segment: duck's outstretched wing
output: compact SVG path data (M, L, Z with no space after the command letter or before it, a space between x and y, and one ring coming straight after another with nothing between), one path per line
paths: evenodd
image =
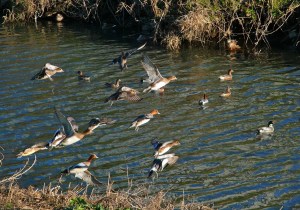
M130 50L125 53L125 57L127 58L131 56L131 55L139 50L143 49L145 47L146 43L141 46L137 48Z
M106 125L110 125L115 123L117 121L109 118L102 118L98 121L100 121L99 124L101 126Z
M76 177L83 180L84 181L88 184L91 185L96 186L94 185L98 186L102 184L99 180L97 180L95 176L91 174L87 169L86 171L78 173L75 174L75 178Z
M79 127L75 121L75 119L74 118L69 116L68 118L67 116L67 119L70 123L74 130L74 131L78 132Z
M170 153L172 154L166 154L157 156L156 159L164 159L171 158L175 156L175 153Z
M49 63L46 63L44 67L46 69L52 71L62 70L60 67L53 65Z
M60 129L57 129L55 133L51 140L49 142L49 147L50 151L53 147L57 147L66 137L65 133Z
M172 165L176 163L179 157L178 156L174 156L172 157L166 158L162 160L162 163L160 171L161 169L161 171L165 168L170 165Z
M144 98L142 98L136 94L128 93L127 94L126 100L134 102L136 102L140 101Z
M119 100L125 100L135 102L141 101L142 99L142 98L138 96L136 92L132 91L126 92L128 91L123 91L125 92L120 93L118 99Z
M67 137L71 136L75 134L75 131L73 127L72 126L72 125L68 119L55 107L55 113L58 119L63 127L64 131L66 135L66 137Z
M172 165L176 163L179 158L178 156L172 156L174 157L169 157L168 160L168 165Z
M31 78L31 80L41 80L47 78L47 76L45 70L47 70L43 67L42 69Z
M149 78L150 79L144 81L151 83L152 83L158 80L163 78L160 73L158 69L146 54L143 55L143 60L141 62L143 67L146 71Z

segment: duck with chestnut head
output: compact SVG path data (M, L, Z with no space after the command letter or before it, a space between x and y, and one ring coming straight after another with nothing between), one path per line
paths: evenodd
M141 115L136 118L131 124L130 128L134 127L136 131L138 131L140 126L141 126L149 122L150 120L150 119L154 118L155 115L160 114L157 109L155 109L150 112L151 113Z
M159 91L165 86L172 81L177 80L176 76L171 76L166 78L161 75L158 69L150 59L147 55L144 54L143 59L141 62L143 66L147 73L148 77L146 80L142 80L149 83L149 87L143 90L143 92L158 91Z
M75 165L69 167L61 172L62 175L67 174L75 174L75 178L76 177L83 180L84 181L88 184L91 185L98 185L102 184L88 171L88 169L91 164L93 160L98 158L97 155L93 154L91 155L90 155L87 161L79 163Z
M229 68L228 73L227 75L223 75L219 76L219 80L222 81L227 81L232 80L232 73L234 72L231 68L230 70Z
M114 123L114 121L110 119L106 118L101 119L97 118L91 119L89 123L88 124L88 128L82 132L80 132L76 131L69 120L55 107L55 113L58 119L62 126L66 136L60 143L59 146L67 146L75 143L81 140L86 136L92 134L95 129L100 126Z

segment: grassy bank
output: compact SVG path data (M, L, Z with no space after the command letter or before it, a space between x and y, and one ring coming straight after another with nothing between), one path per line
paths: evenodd
M112 1L106 0L88 0L84 1L74 0L59 1L47 0L42 1L34 0L20 0L16 1L8 0L3 4L4 22L8 23L16 21L28 21L54 17L59 14L66 18L79 19L89 22L101 23L102 25L113 24L120 28L138 27L142 34L149 36L156 43L160 43L173 50L179 49L185 43L192 43L206 45L218 44L229 38L237 38L242 40L247 48L256 48L263 43L266 47L271 47L270 41L274 40L293 45L298 45L299 35L298 18L300 14L299 8L300 2L289 0L223 0L219 1L209 0L183 0L179 1L163 0L147 0L149 1L121 0Z
M0 209L73 209L77 210L90 209L102 210L109 209L128 209L147 209L155 210L164 209L169 210L177 208L178 209L185 209L212 210L212 208L203 205L199 203L193 203L185 204L183 196L180 203L166 198L166 194L164 192L160 192L154 195L150 195L147 189L142 187L117 191L111 190L111 186L107 187L105 193L95 193L95 191L89 194L85 193L87 188L78 186L65 192L62 192L59 186L45 186L41 189L37 189L33 187L29 187L25 189L20 188L17 184L11 183L5 185L0 185Z

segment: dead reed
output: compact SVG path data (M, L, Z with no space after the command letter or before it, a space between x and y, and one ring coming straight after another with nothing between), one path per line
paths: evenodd
M10 183L6 185L0 185L0 209L102 209L123 209L168 210L172 210L176 208L184 209L213 210L211 208L199 203L191 203L185 204L184 202L178 203L167 198L165 193L161 191L153 195L149 195L149 191L145 186L140 186L134 189L130 188L116 191L111 189L113 187L109 184L106 189L106 192L102 193L95 193L93 190L91 194L87 194L86 187L77 186L62 193L60 186L53 186L50 184L41 189L37 189L31 186L25 189L20 188L16 183Z

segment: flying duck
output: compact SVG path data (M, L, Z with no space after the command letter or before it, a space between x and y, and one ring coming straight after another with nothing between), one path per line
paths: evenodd
M127 100L128 101L137 102L143 100L138 95L139 92L136 90L125 86L121 86L116 92L105 99L105 103L110 102L111 102L111 106L110 104L111 107L113 103L115 101Z
M161 75L158 69L153 63L150 59L145 53L141 62L144 69L146 70L148 77L145 81L149 83L150 84L148 88L144 89L143 92L157 91L169 83L169 82L177 79L176 76L172 76L165 78Z
M134 53L139 50L140 50L145 47L146 43L144 44L138 48L133 49L126 52L121 52L121 55L116 58L113 59L110 65L118 63L121 70L122 71L126 69L127 69L127 59Z
M128 128L130 128L134 127L136 131L138 131L140 126L144 124L149 122L150 120L150 119L154 118L154 115L160 114L157 109L155 109L150 112L151 113L141 115L136 118L131 124L132 125Z
M47 79L47 78L51 80L49 81L53 81L52 77L50 76L52 76L58 72L64 72L61 68L53 65L49 63L46 63L44 67L35 75L33 76L31 80L40 80Z

